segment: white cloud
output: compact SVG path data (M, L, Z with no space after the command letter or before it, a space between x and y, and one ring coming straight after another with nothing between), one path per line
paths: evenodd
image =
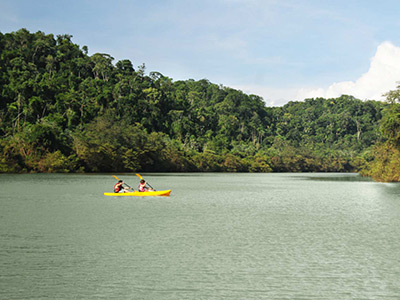
M305 88L299 89L295 97L296 100L303 100L307 98L313 98L317 97L332 98L338 97L344 94L353 96L360 99L383 100L384 98L382 95L387 92L396 88L400 79L400 47L395 46L389 42L384 42L378 46L375 56L371 60L370 67L368 71L355 81L346 81L334 83L327 88Z
M259 85L227 85L235 89L240 90L247 94L252 94L257 95L263 98L264 102L269 106L282 106L289 101L293 100L298 90L293 88L290 89L286 88L272 88Z
M262 97L267 105L272 106L281 106L290 101L303 101L303 99L320 97L327 98L335 98L344 95L351 95L362 100L383 100L386 98L382 95L392 90L396 89L400 81L400 47L395 46L389 42L384 42L378 46L376 53L371 59L369 70L354 81L344 81L331 84L328 88L316 87L311 88L307 87L303 88L275 88L259 85L231 85L232 88L238 89L248 94L254 94Z

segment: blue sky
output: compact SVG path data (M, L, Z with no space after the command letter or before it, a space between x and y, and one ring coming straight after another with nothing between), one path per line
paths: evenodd
M62 0L0 0L0 32L5 33L25 28L32 32L41 31L47 34L71 34L75 43L88 46L90 55L100 52L112 55L116 62L121 59L130 59L135 66L146 64L147 72L158 71L174 80L199 79L205 78L214 83L239 89L262 96L268 105L282 105L291 100L302 100L307 97L321 96L325 97L338 96L342 93L352 94L361 99L375 99L396 86L396 82L400 80L400 6L399 0L368 1L336 0L317 1L265 0L148 0L144 1Z

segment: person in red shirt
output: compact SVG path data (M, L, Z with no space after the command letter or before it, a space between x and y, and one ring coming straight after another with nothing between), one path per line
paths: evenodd
M125 192L129 192L129 189L125 187L123 187L124 182L121 180L119 180L114 186L114 192L116 193Z

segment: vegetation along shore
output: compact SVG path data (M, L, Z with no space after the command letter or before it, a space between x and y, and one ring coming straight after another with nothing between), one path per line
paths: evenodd
M135 67L129 59L115 62L110 54L99 53L89 56L87 47L74 44L71 35L55 35L21 29L11 33L0 33L0 173L48 172L148 172L152 171L173 172L359 172L380 181L400 181L400 87L387 93L385 102L369 100L363 101L347 95L332 99L319 98L289 103L281 107L267 107L261 97L203 80L174 81L158 72L146 73L144 64Z

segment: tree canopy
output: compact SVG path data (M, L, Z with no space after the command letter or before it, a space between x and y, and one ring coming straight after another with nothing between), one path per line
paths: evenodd
M210 82L206 79L176 81L156 71L147 73L144 63L134 67L134 63L126 59L115 62L110 54L98 53L88 56L88 47L74 44L71 35L54 35L41 32L31 33L25 29L10 33L0 33L0 151L0 172L47 172L190 171L258 172L287 171L354 171L364 167L372 159L369 155L373 146L388 140L398 147L400 138L399 131L400 121L398 105L376 101L362 101L351 96L343 96L333 99L309 99L299 102L291 102L281 107L267 107L261 97ZM398 96L391 94L387 97L393 102L398 101ZM382 120L382 130L378 125Z

